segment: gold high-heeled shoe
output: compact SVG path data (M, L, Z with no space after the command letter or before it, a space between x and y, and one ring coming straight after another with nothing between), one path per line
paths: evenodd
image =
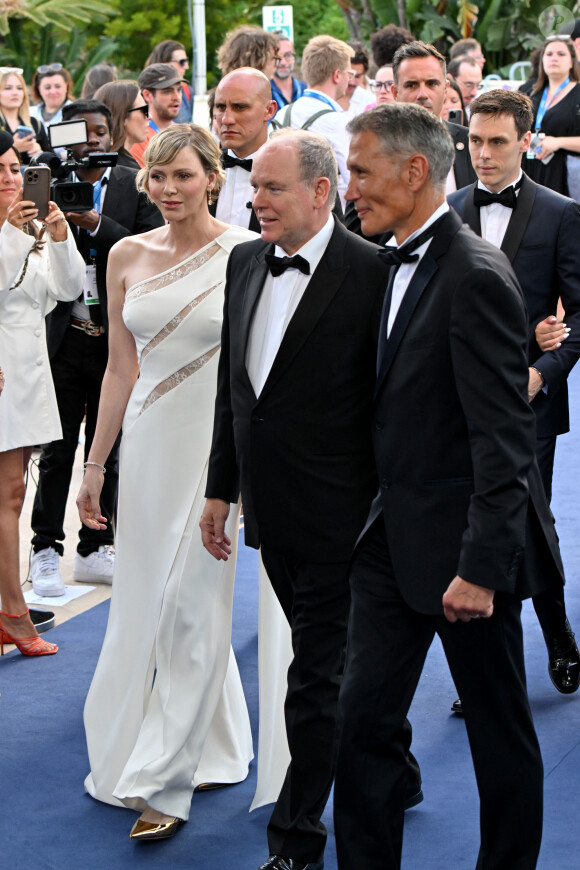
M55 654L58 650L58 646L41 639L37 634L31 637L23 638L18 638L11 636L0 621L0 655L4 655L4 644L14 644L24 656L39 656ZM10 614L0 610L0 616L3 620L4 618L19 619L29 613L28 609L21 614Z
M155 840L173 837L184 821L176 817L172 817L168 822L151 822L143 821L141 818L136 821L130 833L130 838L136 840Z

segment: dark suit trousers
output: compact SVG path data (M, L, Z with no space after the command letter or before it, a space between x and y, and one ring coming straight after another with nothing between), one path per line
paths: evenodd
M564 587L551 588L533 597L534 608L544 635L546 639L551 638L559 632L565 630L567 621L564 596ZM536 438L536 455L541 477L548 503L551 503L553 470L556 442L556 436Z
M283 786L268 826L269 852L304 861L321 862L326 841L326 830L320 819L328 798L334 777L337 739L336 715L340 682L343 669L349 606L348 563L322 564L301 563L262 547L262 557L268 576L291 627L294 656L288 672L288 688L285 705L285 718L291 760Z
M32 512L31 523L34 534L32 541L35 553L50 546L63 555L64 520L72 473L81 425L86 412L85 443L84 455L86 460L94 437L101 386L108 356L106 335L89 337L82 331L69 326L51 364L63 435L61 439L45 445L39 462L39 479ZM102 545L114 544L113 522L116 504L118 480L117 458L120 435L105 465L106 471L100 504L102 513L107 519L107 530L96 531L80 525L78 551L84 557L95 551Z
M442 616L429 616L412 611L399 592L389 554L381 518L371 528L355 554L351 575L352 603L348 635L347 659L339 706L342 722L334 795L335 827L339 870L398 870L401 860L405 779L405 746L401 731L435 633L439 634L455 684L460 692L480 798L481 844L476 870L531 870L535 868L541 840L543 793L543 766L526 693L519 600L504 594L496 594L494 614L490 619L451 624ZM457 825L460 831L462 813L458 798Z

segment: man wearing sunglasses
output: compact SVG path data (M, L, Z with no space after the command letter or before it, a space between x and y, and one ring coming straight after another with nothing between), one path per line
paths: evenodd
M145 141L134 145L131 149L132 156L136 159L140 166L144 166L144 153L153 136L176 122L181 108L183 80L182 74L176 70L172 63L156 63L148 66L141 72L138 81L140 89L149 109L149 129Z

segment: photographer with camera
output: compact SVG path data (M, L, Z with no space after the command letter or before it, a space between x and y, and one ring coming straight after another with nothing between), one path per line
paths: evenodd
M47 340L63 433L62 439L45 445L39 462L39 482L32 513L33 549L31 576L34 591L40 595L56 596L64 593L64 586L59 569L59 557L63 554L64 516L80 429L86 409L85 460L88 456L95 428L101 385L108 358L106 269L110 249L121 238L150 230L164 224L160 211L135 187L136 170L122 166L86 165L100 162L92 156L111 152L111 113L105 105L95 100L77 100L63 108L63 121L85 120L87 124L87 142L70 147L69 153L78 166L66 180L70 182L89 182L93 188L93 207L84 211L65 211L86 266L85 287L76 302L58 304L56 309L47 319ZM114 560L113 518L117 491L118 438L105 464L106 472L101 503L103 513L108 519L107 532L95 532L81 525L73 570L74 580L111 583Z

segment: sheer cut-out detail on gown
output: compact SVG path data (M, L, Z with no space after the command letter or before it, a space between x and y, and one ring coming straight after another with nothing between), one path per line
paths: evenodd
M152 278L146 279L130 287L126 294L125 303L129 301L164 288L186 277L203 266L222 250L219 244L213 242L204 249L177 266Z
M208 353L203 355L174 373L157 386L149 395L145 401L141 410L140 415L142 413L156 401L173 389L197 371L208 362L218 352L219 348L218 346Z
M155 348L177 328L188 314L192 311L211 293L219 286L216 284L203 293L198 296L189 303L159 331L143 349L141 356L141 363L149 352Z

